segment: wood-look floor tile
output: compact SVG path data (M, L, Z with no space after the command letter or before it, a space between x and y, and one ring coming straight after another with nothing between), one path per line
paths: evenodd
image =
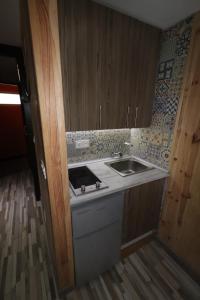
M144 300L148 299L157 300L169 300L173 299L196 300L200 300L200 288L165 251L158 243L154 241L144 247L120 262L111 270L103 274L83 287L76 289L60 297L57 288L51 260L49 257L46 232L44 220L42 202L37 202L35 198L32 178L29 170L3 178L1 178L0 185L0 300L15 300L107 300Z

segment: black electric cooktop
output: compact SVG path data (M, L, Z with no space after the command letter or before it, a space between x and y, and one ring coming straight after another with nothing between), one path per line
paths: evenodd
M95 182L101 182L89 169L88 167L84 166L82 167L80 167L69 169L69 179L74 189L82 188L80 187L84 185L87 186L89 186L95 184L97 183Z
M69 179L73 192L74 190L75 195L79 195L87 193L96 191L107 187L87 166L85 166L81 167L77 167L68 169Z

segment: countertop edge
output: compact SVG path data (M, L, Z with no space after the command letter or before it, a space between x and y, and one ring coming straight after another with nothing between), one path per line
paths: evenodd
M136 180L131 183L123 183L123 186L115 187L110 186L109 189L104 189L97 193L99 194L90 193L90 194L77 196L73 195L72 196L70 200L70 204L71 208L75 208L77 206L83 205L91 201L94 201L95 199L102 198L109 195L119 192L124 192L129 189L140 185L169 177L169 173L165 170L150 163L142 159L140 159L136 157L133 158L135 158L142 162L144 162L148 165L154 166L154 175L151 171L152 175L151 176L147 176L150 171L146 171L142 173L146 175L142 178ZM102 166L105 166L104 162L107 161L112 160L108 158L109 159L104 159L87 162L82 162L74 164L73 163L73 167L76 166L85 165L98 163L102 163ZM121 176L120 175L116 173L116 175L114 172L113 176L107 177L109 178L101 178L105 181L106 179L109 180L116 180L114 179L122 180ZM130 176L127 176L127 180L128 182L128 178L130 181ZM156 174L155 172L156 170L157 172ZM72 166L71 163L70 166ZM123 179L125 181L126 179ZM130 175L133 176L135 175Z

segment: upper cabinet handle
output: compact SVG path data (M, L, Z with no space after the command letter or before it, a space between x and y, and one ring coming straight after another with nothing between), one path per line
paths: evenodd
M102 113L102 107L103 106L99 105L99 129L101 129L102 123L101 125L102 119L101 121Z
M138 111L139 107L137 106L135 110L135 127L136 129L137 125Z
M126 123L126 127L129 128L129 115L130 111L130 107L128 104L127 110Z

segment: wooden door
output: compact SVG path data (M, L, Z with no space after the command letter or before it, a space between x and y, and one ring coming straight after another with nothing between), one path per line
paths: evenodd
M31 111L35 140L39 178L41 190L41 200L43 204L46 227L48 235L48 244L54 266L58 287L61 289L74 286L73 252L72 247L71 218L68 182L66 168L67 164L66 159L67 155L66 150L63 101L62 86L62 81L60 65L60 59L59 38L57 14L57 2L53 0L48 1L48 6L45 1L28 0L30 1L21 0L21 17L22 21L24 52L25 61L29 86L29 91L31 102ZM43 12L47 13L44 16Z
M162 217L160 225L160 238L199 278L200 274L200 228L199 224L200 218L200 71L200 14L197 14L193 21L191 45L183 82L182 91L174 134L173 147L171 156L170 173L168 188L165 199Z
M39 183L41 192L40 199L42 201L43 213L45 220L48 237L49 241L48 245L50 250L50 252L54 260L53 249L54 249L52 231L53 231L52 224L49 197L48 185L46 181L42 172L41 166L41 162L45 162L44 148L42 136L42 130L41 126L40 113L38 101L38 96L34 65L32 49L32 44L30 32L30 26L28 16L28 7L26 1L21 1L21 19L22 37L23 49L24 61L26 70L27 84L27 90L31 107L31 116L33 127L33 137L35 145L37 166L39 179Z
M162 179L129 189L125 194L124 203L124 216L123 220L122 241L123 244L127 243L144 234L152 230L157 229L159 221L160 212L163 190L164 180Z

